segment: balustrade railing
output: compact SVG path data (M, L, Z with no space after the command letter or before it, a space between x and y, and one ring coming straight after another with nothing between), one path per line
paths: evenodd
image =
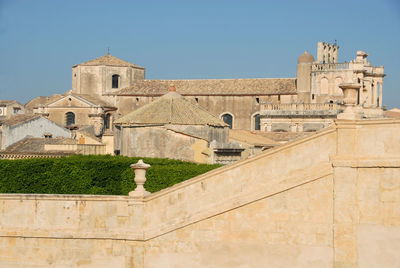
M347 62L343 62L345 63L331 63L317 64L313 64L312 67L312 71L319 71L336 70L345 70L349 69L349 63Z
M343 106L339 104L335 103L306 103L302 104L301 103L297 104L265 104L260 108L263 110L275 110L296 111L321 110L337 110L343 108Z

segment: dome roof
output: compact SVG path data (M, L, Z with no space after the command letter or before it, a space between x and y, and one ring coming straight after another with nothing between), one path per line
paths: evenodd
M298 58L298 64L301 63L313 63L315 61L313 56L306 51Z

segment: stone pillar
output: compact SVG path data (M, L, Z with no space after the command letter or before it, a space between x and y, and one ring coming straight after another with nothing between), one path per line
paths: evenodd
M378 107L382 107L382 98L383 84L381 81L379 84L380 85L379 96L379 100Z
M372 84L374 98L373 96L373 105L374 107L378 107L379 106L378 99L378 84L374 79L373 81L371 84Z
M134 191L129 192L129 196L133 197L142 198L150 194L150 192L146 191L144 187L144 184L146 180L146 177L145 177L147 169L150 168L150 164L145 164L141 159L135 164L130 165L131 168L134 169L135 176L134 180L137 186Z
M338 114L337 117L339 119L353 120L362 118L362 109L361 107L357 105L357 96L360 89L360 84L347 83L343 83L338 86L343 90L344 98L344 102L346 107L343 113Z

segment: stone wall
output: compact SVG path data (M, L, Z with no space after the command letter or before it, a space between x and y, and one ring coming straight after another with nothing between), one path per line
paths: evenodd
M4 149L13 144L21 140L27 136L31 136L37 138L43 138L45 133L51 133L53 138L59 137L70 138L71 136L70 131L55 123L42 117L39 117L34 119L15 126L3 126L3 148L0 149Z
M121 155L136 157L138 156L143 157L169 158L190 161L194 161L202 163L210 163L210 154L207 140L191 136L171 130L164 126L134 127L127 127L123 126L120 135L120 141Z
M143 80L145 77L145 70L143 69L131 67L113 66L85 66L77 65L72 68L72 92L80 94L95 94L100 95L110 93L121 89L129 86L136 80ZM118 88L112 88L112 75L119 75Z
M152 267L399 267L400 227L400 146L400 120L364 120L360 121L337 121L331 127L265 152L253 158L220 168L143 198L119 196L84 196L0 194L0 266L49 265L59 266Z

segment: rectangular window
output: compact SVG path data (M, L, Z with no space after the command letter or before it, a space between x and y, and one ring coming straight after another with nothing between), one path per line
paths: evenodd
M13 111L14 114L19 114L20 110L20 108L14 108Z

